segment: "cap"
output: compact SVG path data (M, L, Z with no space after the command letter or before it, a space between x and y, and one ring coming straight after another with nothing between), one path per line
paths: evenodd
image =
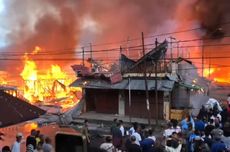
M21 133L17 133L16 137L22 137L24 135Z

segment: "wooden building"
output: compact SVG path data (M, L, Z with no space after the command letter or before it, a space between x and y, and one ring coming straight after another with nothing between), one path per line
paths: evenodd
M76 65L72 66L78 77L79 78L70 85L72 87L83 87L83 97L85 100L85 112L91 111L95 111L99 113L124 115L141 118L148 118L149 115L146 100L146 84L149 95L149 106L151 118L156 118L157 115L159 119L169 119L169 111L171 107L170 105L176 102L182 102L177 99L172 100L181 88L190 91L189 87L188 89L189 84L183 85L184 84L178 77L176 69L170 68L171 62L166 62L164 59L168 44L166 40L163 42L136 61L130 59L124 55L121 55L120 62L120 69L119 69L121 77L117 76L119 81L115 81L110 77L118 73L116 72L110 71L110 75L106 74L102 72L96 73L90 73L89 70L90 69L80 70L85 68L80 67L82 66ZM185 102L189 103L189 95L187 99L181 99ZM99 71L97 70L91 70L94 71Z

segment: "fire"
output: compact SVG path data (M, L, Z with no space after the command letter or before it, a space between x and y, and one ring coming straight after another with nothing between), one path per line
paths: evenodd
M33 129L37 130L36 129L38 128L38 124L34 122L27 122L23 127L24 131L27 132L31 131Z
M65 108L73 107L78 101L79 98L76 98L77 94L77 92L81 92L81 88L73 89L68 87L68 85L72 82L74 78L71 78L67 73L63 72L60 66L56 64L51 66L44 70L45 69L39 69L39 68L36 62L29 58L30 57L26 54L25 53L24 60L24 67L20 75L24 81L23 95L29 102L33 103L37 103L39 102L43 104L55 104ZM39 47L35 47L35 49L32 54L33 56L41 50ZM46 71L44 73L40 72L42 71Z
M0 71L0 85L7 85L8 84L7 77L8 77L6 72L2 71Z
M230 83L230 79L220 78L215 78L213 79L215 82L224 83Z
M204 77L208 77L215 72L215 69L213 68L205 68L203 72Z

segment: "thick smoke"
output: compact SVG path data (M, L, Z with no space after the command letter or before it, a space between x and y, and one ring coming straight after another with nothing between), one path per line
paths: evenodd
M228 44L230 39L229 37L230 35L230 9L229 0L198 0L195 4L194 10L195 12L196 17L200 24L205 34L203 36L208 39L203 41L204 46L205 45L221 45L219 46L213 47L205 47L204 50L204 54L207 59L205 59L205 68L215 68L214 72L210 75L210 79L212 79L221 82L230 82L229 76L230 72L229 64L230 66L229 58L221 58L223 57L229 57L229 52L230 46L226 45L220 46L224 44ZM216 58L216 57L220 57L220 58ZM207 58L210 57L212 58Z
M37 1L33 0L4 0L5 11L0 14L1 22L1 29L5 30L5 39L7 46L0 52L18 52L23 53L27 51L31 52L36 45L48 51L54 51L61 54L57 55L39 56L36 58L69 58L80 57L77 49L70 49L90 43L95 43L114 42L127 39L129 37L133 38L140 37L140 33L143 32L147 35L166 32L183 29L189 29L195 23L202 26L207 36L211 37L215 36L222 37L228 30L220 24L228 19L230 9L227 0L191 0L187 1L175 0L144 0L146 1L134 0L130 1L118 0L111 1L107 0L41 0ZM75 61L59 61L55 60L50 62L41 62L38 66L45 66L57 63L64 65ZM4 61L5 65L1 63L1 70L10 69L9 62ZM14 60L13 65L19 67L17 72L21 71L22 62L15 64ZM188 40L192 36L187 34ZM119 47L120 44L116 44L114 47ZM5 56L9 58L12 56ZM109 53L107 56L111 56Z
M213 38L222 38L227 32L229 35L228 31L229 27L223 24L230 21L230 9L229 0L198 0L196 3L194 8L196 16L200 23L201 27L205 30L206 34L205 36Z
M159 32L164 32L165 28L161 30L162 25L174 19L179 0L170 1L166 0L146 0L143 2L139 0L126 1L122 0L111 1L105 0L41 0L37 1L25 0L4 0L5 13L1 14L3 28L7 30L7 35L4 36L8 46L1 51L9 52L16 51L22 53L26 51L30 52L35 46L39 46L44 49L51 51L55 51L61 54L67 50L65 49L73 48L90 43L113 42L128 38L128 37L140 37L141 32L148 34L153 34L156 30ZM53 56L46 56L43 58L71 58L76 57L76 49L70 49L65 55ZM5 68L9 67L7 61L5 65L0 68ZM47 66L47 62L41 62L40 66L44 65ZM57 61L52 61L53 65ZM120 47L118 43L116 47ZM66 60L64 64L68 64ZM40 59L43 56L39 56Z

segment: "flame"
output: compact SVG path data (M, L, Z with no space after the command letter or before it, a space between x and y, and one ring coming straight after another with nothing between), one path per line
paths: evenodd
M203 72L204 77L208 77L216 71L214 68L205 68Z
M29 132L33 129L37 130L36 129L38 128L38 124L34 122L27 122L23 127L23 128L25 132Z
M36 62L29 58L28 54L24 54L24 67L20 75L24 81L23 95L29 102L34 103L40 102L43 104L55 104L60 106L63 108L68 108L73 107L79 100L75 97L77 96L76 92L81 92L81 88L73 89L68 87L68 85L74 80L68 76L69 75L64 72L63 72L60 66L56 64L52 65L46 69L45 70L41 69L39 69ZM34 51L33 51L32 55L34 55L40 51L42 49L39 47L35 47ZM41 71L46 71L45 73L41 74Z

